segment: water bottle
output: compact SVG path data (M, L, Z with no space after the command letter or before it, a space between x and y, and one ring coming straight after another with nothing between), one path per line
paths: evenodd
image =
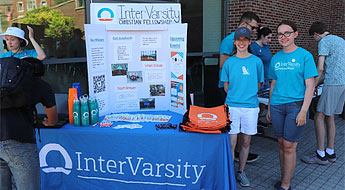
M92 125L98 122L97 112L98 112L96 103L96 99L94 98L90 98L89 101L90 117L91 125Z
M87 99L83 97L80 101L81 101L81 125L84 126L89 126L90 124L90 119L89 112L88 101Z
M95 103L97 112L96 113L97 122L99 122L99 107L97 99L95 97Z
M73 122L75 126L79 126L81 125L80 108L80 101L76 98L75 97L73 104Z

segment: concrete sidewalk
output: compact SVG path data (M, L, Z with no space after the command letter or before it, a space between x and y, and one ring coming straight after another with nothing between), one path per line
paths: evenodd
M345 128L345 120L337 116L335 122L336 124L336 137L335 150L337 157L337 161L334 163L330 163L325 166L310 164L306 164L300 160L304 156L313 154L317 147L313 120L308 121L300 142L297 147L297 157L296 166L291 183L293 189L296 190L345 190L345 140L344 136ZM249 190L253 189L258 190L274 189L274 185L280 178L280 170L278 152L278 145L274 138L269 137L274 137L272 125L265 129L265 137L259 136L254 136L251 143L250 152L260 154L260 159L254 163L247 164L245 170L247 176L251 183L251 187L241 187L239 183L237 183L237 189ZM235 162L235 173L237 172L238 162Z

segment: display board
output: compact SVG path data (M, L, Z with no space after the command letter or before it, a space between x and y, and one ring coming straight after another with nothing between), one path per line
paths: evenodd
M183 114L186 110L186 58L187 24L181 24L181 19L180 4L127 4L105 3L93 3L91 6L91 19L93 24L86 24L85 29L88 69L89 95L97 97L101 116L107 114L119 112L155 110L169 110Z

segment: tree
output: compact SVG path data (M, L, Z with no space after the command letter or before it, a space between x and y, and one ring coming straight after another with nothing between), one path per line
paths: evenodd
M45 37L49 37L56 41L57 40L62 41L60 40L64 40L68 41L72 38L73 32L75 28L74 23L74 18L65 16L58 10L49 8L44 6L40 8L29 11L25 14L23 19L21 21L22 24L27 24L40 25L45 27Z

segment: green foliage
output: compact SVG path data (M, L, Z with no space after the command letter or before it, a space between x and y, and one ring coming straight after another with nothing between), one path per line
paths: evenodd
M40 25L45 27L45 37L50 37L55 40L64 40L68 41L72 38L73 30L75 29L74 22L74 18L65 16L58 10L49 8L50 7L44 7L36 9L30 11L25 14L23 19L20 21L24 24L27 24Z

